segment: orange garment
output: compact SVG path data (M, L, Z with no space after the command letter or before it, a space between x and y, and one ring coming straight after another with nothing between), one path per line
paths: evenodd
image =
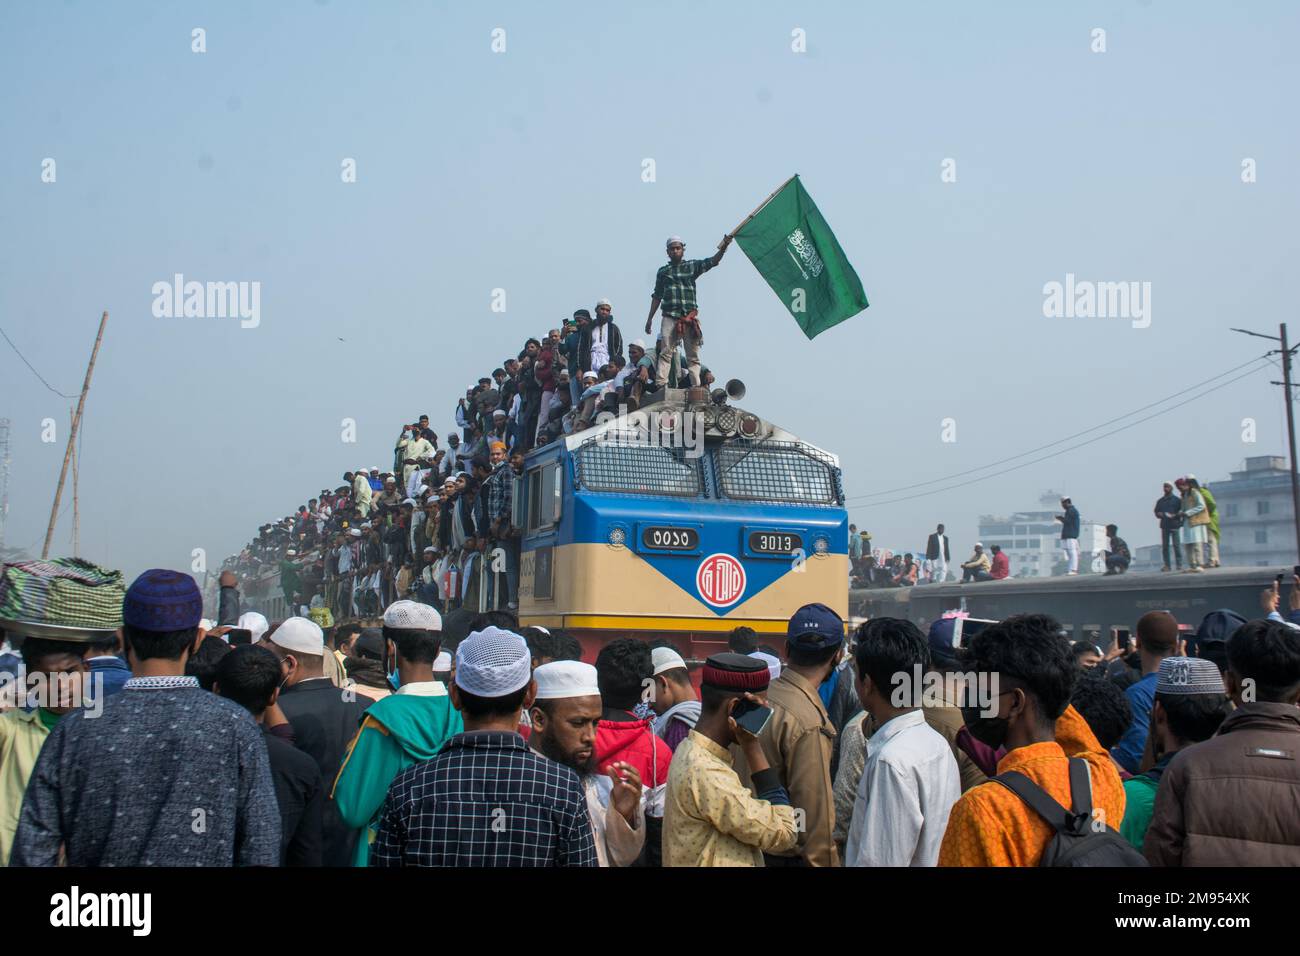
M1054 831L1051 826L1009 789L991 780L966 792L953 808L940 850L938 866L1037 866ZM1091 776L1094 818L1117 830L1123 816L1126 802L1122 780L1108 753L1101 746L1085 721L1071 704L1055 724L1056 741L1033 744L1010 751L998 762L998 774L1013 770L1021 772L1065 807L1071 806L1067 755L1088 761Z

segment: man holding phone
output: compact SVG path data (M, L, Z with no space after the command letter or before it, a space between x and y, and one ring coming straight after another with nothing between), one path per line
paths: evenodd
M771 674L763 661L733 652L708 657L701 679L701 717L674 754L668 777L663 843L663 861L666 866L725 866L762 867L764 852L787 852L795 848L798 838L794 811L777 770L769 766L757 736L773 715L763 699ZM743 784L732 765L731 744L737 744L746 757L757 798Z

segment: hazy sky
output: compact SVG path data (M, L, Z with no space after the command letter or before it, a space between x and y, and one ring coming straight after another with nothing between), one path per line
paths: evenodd
M445 436L458 393L532 336L605 295L627 340L640 336L665 236L679 232L699 257L786 177L798 171L856 267L872 307L809 343L738 247L699 284L707 365L750 386L745 406L841 456L849 495L862 496L977 468L1111 419L1247 361L1269 345L1226 331L1297 319L1294 277L1300 146L1294 114L1300 9L1293 4L1105 3L683 3L21 2L0 5L0 326L58 391L77 393L101 310L111 314L85 417L80 499L82 554L132 574L151 565L188 569L197 547L214 563L356 465L387 465L400 424L425 411ZM851 501L851 517L882 545L914 550L937 520L948 524L955 552L970 547L979 514L1033 509L1044 487L1071 492L1085 520L1116 521L1133 547L1159 540L1150 511L1162 479L1189 471L1213 481L1250 455L1285 453L1281 396L1270 367L1178 410L1078 450L984 482L946 481L940 494L883 505ZM13 420L8 546L39 552L63 453L70 402L50 393L0 340L0 414ZM154 318L152 285L178 273L191 280L261 282L260 326L242 329L238 319ZM1044 285L1072 274L1086 280L1151 282L1150 327L1119 319L1043 317ZM71 510L60 521L55 552L70 552ZM42 442L42 419L58 420L57 442ZM342 419L357 421L357 444L342 442ZM1257 443L1242 442L1243 418L1257 420ZM206 53L191 52L193 28L206 30ZM341 182L341 163L356 160L357 182ZM1241 182L1245 158L1256 161L1257 183ZM957 182L941 181L944 159L956 160ZM496 288L507 290L505 313L490 310ZM806 53L792 52L794 29L806 31ZM45 159L55 159L56 182L41 182ZM506 52L491 50L496 27L505 30ZM642 182L644 159L654 159L656 181Z

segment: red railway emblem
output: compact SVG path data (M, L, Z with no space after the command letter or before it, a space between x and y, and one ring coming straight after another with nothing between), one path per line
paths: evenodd
M746 585L746 576L743 566L736 558L724 553L716 553L704 559L699 566L696 577L697 591L706 603L716 607L724 607L735 603L743 595Z

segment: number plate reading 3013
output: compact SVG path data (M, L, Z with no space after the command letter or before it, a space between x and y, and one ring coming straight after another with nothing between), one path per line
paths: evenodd
M756 531L749 534L749 546L750 550L757 553L778 554L788 555L802 548L803 544L801 535L793 533Z
M659 527L647 527L642 530L642 544L644 548L659 550L674 550L691 551L697 549L699 542L698 534L695 530L687 528Z

